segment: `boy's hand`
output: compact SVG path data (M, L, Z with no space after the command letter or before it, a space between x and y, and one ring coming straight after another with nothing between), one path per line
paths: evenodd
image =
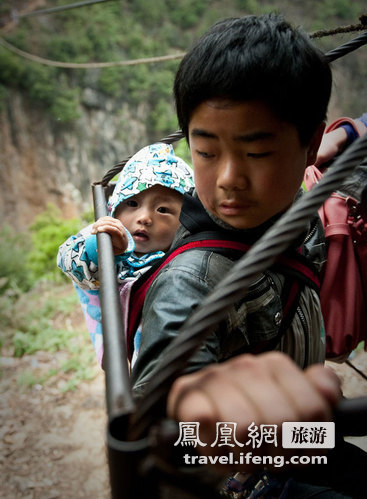
M195 373L180 377L173 385L168 398L167 408L168 416L178 421L199 422L200 440L208 445L196 449L203 455L225 454L229 450L222 447L211 447L210 443L216 440L216 422L236 422L236 437L239 442L246 443L249 439L248 427L253 423L260 428L260 424L275 425L279 432L284 421L327 421L332 419L332 409L340 397L340 384L336 374L320 365L314 365L303 371L298 368L287 355L279 352L269 352L257 356L241 355L221 364L210 366ZM253 452L262 455L280 455L289 456L295 450L264 444ZM228 449L235 453L246 452L246 446ZM251 471L256 467L254 463L246 463L244 471ZM221 469L228 472L228 467L221 465ZM322 454L318 448L318 454Z
M125 252L128 245L128 240L125 229L120 220L108 216L99 218L93 225L92 234L96 234L99 232L105 232L111 235L114 254L115 256L123 254Z

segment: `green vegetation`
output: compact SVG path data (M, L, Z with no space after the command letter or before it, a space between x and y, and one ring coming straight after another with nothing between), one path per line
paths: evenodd
M28 271L24 269L24 256L29 243L29 235L16 233L9 225L4 225L0 231L0 295L9 289L19 289L19 291L24 291L30 288L31 283Z
M176 155L180 157L191 166L192 162L190 150L187 143L185 139L181 139L180 141L173 144Z
M61 282L66 279L56 266L56 257L59 246L72 234L76 233L84 226L92 222L93 216L91 212L85 213L81 217L67 220L63 219L61 212L55 205L50 204L44 212L37 216L27 233L16 233L10 226L6 225L0 228L0 296L5 293L9 295L16 296L22 292L30 289L39 281L45 281Z
M25 388L29 388L35 385L56 384L62 392L76 388L80 382L94 378L99 368L97 364L92 345L85 327L74 329L65 318L69 317L76 308L80 307L77 296L70 284L66 285L57 285L53 284L39 284L33 288L32 292L24 293L15 301L4 295L0 298L0 315L3 326L2 349L10 351L14 357L33 354L42 351L52 354L52 367L42 368L36 364L32 369L28 368L21 372L18 381L19 385Z
M307 2L297 2L290 0L230 0L226 2L203 0L117 0L62 12L52 15L23 18L0 33L7 41L23 51L51 60L77 63L123 61L185 52L188 48L208 27L221 18L277 10L285 13L288 18L309 32L357 23L360 15L367 12L363 1L353 0L311 0ZM64 375L66 380L62 389L74 389L80 381L95 376L96 361L85 327L73 329L66 320L80 306L73 288L56 266L56 256L59 245L93 219L90 213L71 220L64 220L55 206L50 205L45 212L37 217L27 233L18 234L7 225L0 228L0 317L1 329L0 346L5 355L21 356L46 351L55 356L56 366L46 371L34 369L24 371L18 383L24 386L47 383L56 383ZM8 106L9 89L14 88L20 91L34 107L42 107L56 125L72 124L79 117L83 106L83 90L90 87L102 98L114 99L116 111L128 103L132 110L142 104L147 110L147 133L152 137L161 137L177 129L177 123L172 104L172 83L179 60L101 69L64 69L31 61L13 53L0 45L0 112ZM361 111L361 95L366 93L367 67L363 58L355 59L351 56L343 63L353 68L350 112L358 116ZM13 0L2 0L0 8L1 26L7 26L15 6ZM327 38L315 42L324 50L329 50L351 38ZM175 143L175 151L190 164L191 160L186 141ZM22 11L29 2L18 0L15 7ZM56 0L47 4L60 5L71 3L67 0Z
M3 34L7 41L24 51L52 60L77 63L122 61L184 52L213 22L225 17L279 10L297 24L301 24L309 31L357 23L359 15L366 13L363 1L335 0L311 0L301 5L290 0L229 0L225 2L202 0L117 0L103 4L97 4L44 16L37 16L20 19L12 29ZM0 108L6 104L6 94L2 89L8 87L18 88L36 105L44 108L55 122L63 124L72 122L78 118L80 111L82 89L89 86L105 95L134 106L142 102L148 107L148 133L156 137L176 129L171 96L172 81L179 61L175 61L121 67L117 66L103 69L65 69L39 64L20 57L0 46ZM0 18L5 26L15 5L11 0L3 0L0 12ZM321 47L335 47L335 41L329 42L319 41ZM19 1L17 5L20 12L27 3ZM52 3L59 5L65 4L65 0L59 0ZM367 75L361 63L362 79Z
M32 282L38 281L41 275L43 280L59 281L64 276L56 266L56 257L59 246L71 235L76 233L84 226L92 222L91 213L86 214L81 217L67 220L63 219L60 210L54 205L50 204L45 211L36 217L30 228L32 246L26 264L27 270L29 271Z
M62 380L60 389L65 390L75 389L80 381L93 378L99 369L84 322L75 329L70 323L69 317L77 310L81 312L78 298L70 282L56 266L56 257L59 246L72 234L76 233L83 226L91 222L91 213L86 213L82 217L64 221L59 210L50 204L45 211L37 217L27 233L18 235L7 225L0 230L0 322L2 326L0 336L0 346L2 351L15 357L34 354L40 351L45 351L54 354L56 366L46 371L37 368L24 371L19 380L21 386L30 387L36 384L56 383L60 386L60 376Z

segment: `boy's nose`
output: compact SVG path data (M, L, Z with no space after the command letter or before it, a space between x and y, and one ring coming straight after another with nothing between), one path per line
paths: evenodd
M229 159L227 161L223 162L219 170L218 177L218 184L222 189L229 190L243 190L247 188L248 182L247 178L244 172L244 165L239 160Z

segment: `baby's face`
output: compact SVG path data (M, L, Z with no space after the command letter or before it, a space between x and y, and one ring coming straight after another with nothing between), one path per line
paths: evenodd
M207 210L237 229L248 229L258 226L277 214L285 210L291 205L303 179L304 171L309 161L310 146L305 146L300 143L298 132L294 125L279 120L265 104L259 101L238 102L218 100L212 100L201 103L192 114L189 125L189 140L194 168L196 189L200 199Z
M181 209L183 200L183 196L175 190L164 187L160 185L156 185L148 189L123 201L118 207L115 217L119 219L131 234L135 242L135 253L138 255L158 251L167 251L171 244L179 224L179 216Z

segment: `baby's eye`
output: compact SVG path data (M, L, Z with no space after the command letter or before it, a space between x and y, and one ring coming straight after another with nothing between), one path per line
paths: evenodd
M169 211L170 210L166 207L162 206L160 207L156 210L160 213L168 213Z
M130 207L137 207L138 205L137 201L136 201L132 199L129 199L125 201L126 205Z

